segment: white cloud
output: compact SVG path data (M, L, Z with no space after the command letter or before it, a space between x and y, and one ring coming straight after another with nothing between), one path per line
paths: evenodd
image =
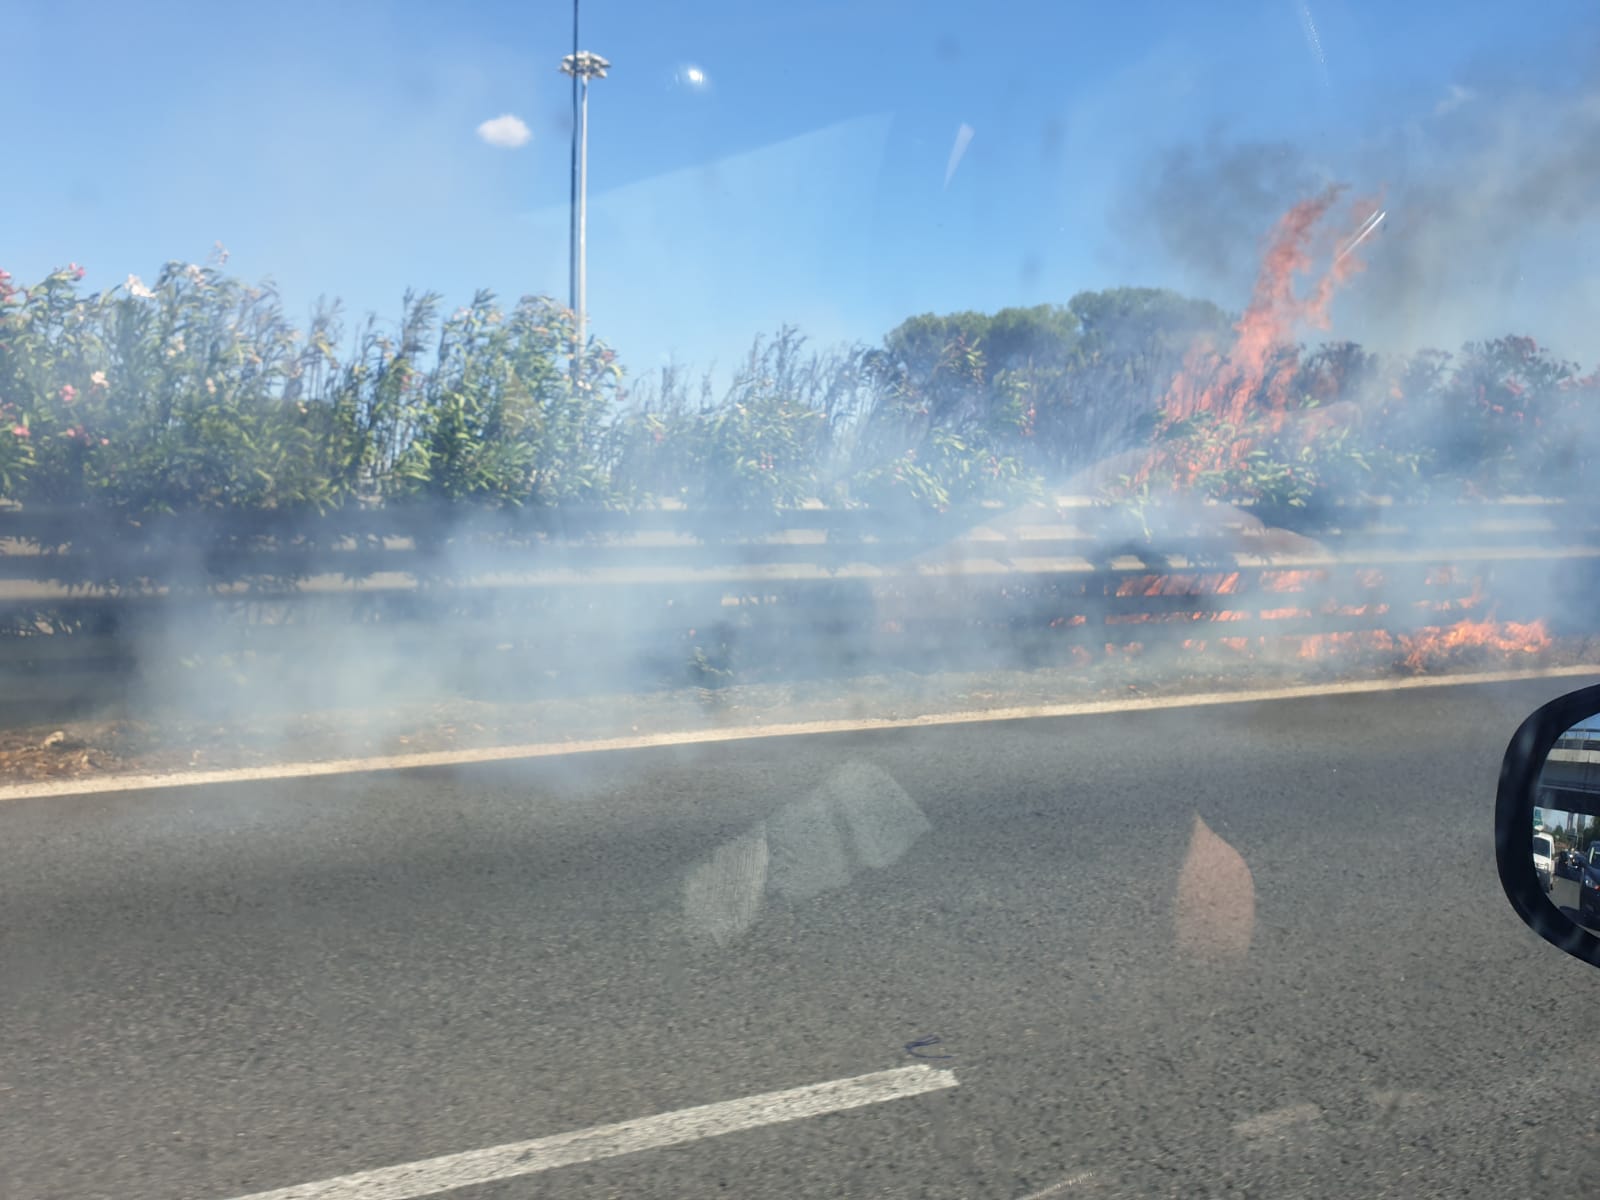
M490 145L503 148L516 148L527 144L531 138L531 131L523 120L512 114L505 114L483 122L475 130L480 139Z

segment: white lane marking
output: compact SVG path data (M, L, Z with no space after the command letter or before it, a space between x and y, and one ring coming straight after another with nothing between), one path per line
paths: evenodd
M1373 1104L1389 1112L1400 1109L1407 1109L1428 1106L1435 1102L1434 1093L1423 1091L1391 1090L1377 1090L1372 1092L1370 1098Z
M1092 1180L1097 1172L1091 1170L1078 1173L1043 1189L1024 1196L1019 1200L1043 1200L1047 1197L1059 1195L1074 1187Z
M1318 1105L1307 1103L1282 1107L1236 1123L1232 1129L1236 1135L1247 1138L1262 1138L1282 1134L1292 1126L1314 1122L1320 1119L1321 1111Z
M902 718L859 718L647 734L624 737L544 743L198 771L118 775L92 779L35 781L0 786L0 802L54 796L78 796L128 791L254 782L424 768L484 764L504 761L762 739L1139 712L1489 684L1600 675L1600 663L1556 668L1357 681L1232 692L1207 693L938 713Z
M957 1086L955 1072L915 1065L860 1076L675 1111L650 1117L341 1176L236 1198L240 1200L405 1200L554 1169L890 1101Z

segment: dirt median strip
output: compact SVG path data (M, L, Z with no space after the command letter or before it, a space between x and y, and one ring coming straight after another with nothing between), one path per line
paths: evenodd
M1063 703L971 708L911 715L765 722L758 716L753 723L710 728L667 730L618 736L582 738L355 757L289 760L211 769L130 770L86 777L44 779L0 785L0 801L234 783L449 766L682 745L1015 720L1043 719L1241 703L1282 701L1308 697L1504 683L1540 679L1600 677L1600 662L1530 669L1342 681L1206 692L1187 692Z

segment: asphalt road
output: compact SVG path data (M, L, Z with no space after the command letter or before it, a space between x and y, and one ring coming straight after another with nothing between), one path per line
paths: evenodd
M1491 819L1498 760L1519 718L1574 680L595 755L479 768L10 802L0 807L0 1195L13 1199L216 1200L917 1064L906 1043L933 1036L957 1087L468 1187L460 1197L616 1197L1433 1196L1584 1194L1600 1174L1592 1052L1560 1039L1592 1029L1600 975L1536 939L1505 905L1494 876Z
M1558 876L1553 879L1550 899L1568 919L1585 925L1579 906L1579 881L1566 879ZM1585 924L1592 928L1600 927L1600 922L1592 919Z

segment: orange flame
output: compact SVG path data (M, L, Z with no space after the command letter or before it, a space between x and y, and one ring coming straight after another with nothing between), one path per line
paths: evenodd
M1470 592L1466 595L1450 599L1417 601L1415 607L1423 611L1436 612L1448 612L1469 610L1477 607L1483 603L1485 596L1483 575L1473 576ZM1462 575L1453 568L1446 568L1444 572L1437 575L1433 572L1429 573L1426 583L1437 583L1444 582L1458 584L1463 581Z
M1279 592L1303 591L1310 583L1326 581L1327 571L1302 570L1279 570L1262 572L1259 581L1260 586L1264 591Z
M1551 640L1543 619L1529 623L1501 622L1490 620L1475 621L1468 619L1447 627L1425 629L1401 640L1408 650L1404 665L1413 670L1423 670L1433 660L1445 659L1464 650L1484 650L1501 654L1529 654L1541 652L1549 647Z
M1478 606L1484 600L1484 582L1483 575L1474 577L1469 595L1459 599L1455 603L1456 607L1463 609L1470 609Z
M1325 657L1332 653L1363 649L1370 651L1393 651L1395 642L1390 634L1381 630L1364 630L1311 635L1301 639L1299 655L1303 659L1317 659Z
M1314 234L1343 188L1333 187L1294 206L1279 221L1268 240L1250 303L1234 329L1234 341L1226 356L1204 339L1191 347L1166 397L1164 424L1168 429L1203 412L1217 417L1221 423L1242 431L1252 416L1264 415L1272 432L1281 428L1288 407L1290 384L1299 365L1293 346L1297 328L1304 326L1327 329L1329 305L1338 286L1363 268L1358 256L1347 251L1335 256L1306 296L1295 295L1295 277L1312 271ZM1173 464L1175 485L1189 487L1202 472L1240 465L1253 445L1250 435L1241 433L1229 444L1203 450L1189 449L1190 461ZM1157 451L1135 475L1135 485L1145 482L1166 456ZM1259 396L1265 400L1265 413L1251 412ZM1375 204L1358 205L1357 211L1375 212Z
M1170 596L1216 594L1230 594L1238 588L1240 572L1193 575L1142 575L1129 577L1120 582L1114 595L1120 598L1143 596Z

